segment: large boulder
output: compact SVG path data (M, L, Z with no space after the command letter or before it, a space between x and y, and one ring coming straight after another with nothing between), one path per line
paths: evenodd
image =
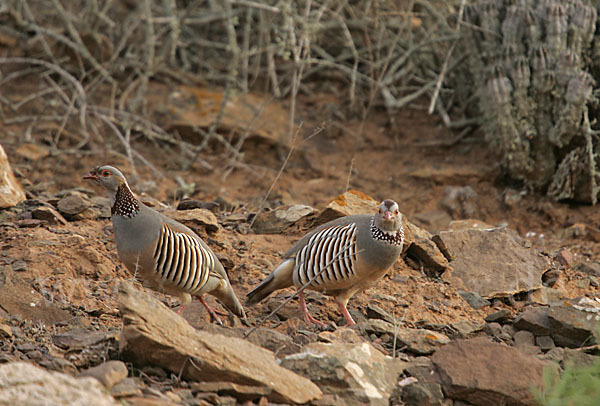
M123 282L119 288L119 302L124 324L121 339L121 350L123 358L132 362L140 368L147 365L158 366L193 381L208 382L229 382L238 385L268 388L267 398L273 402L306 403L322 397L321 390L309 380L279 365L272 352L242 339L196 330L183 319L165 306L150 294L137 290L129 282Z

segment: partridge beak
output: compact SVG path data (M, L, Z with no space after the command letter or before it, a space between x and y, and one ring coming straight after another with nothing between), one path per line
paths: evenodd
M388 220L392 220L393 218L393 213L390 211L385 211L383 217L384 219Z
M90 180L99 180L99 179L96 173L92 171L83 177L83 179Z

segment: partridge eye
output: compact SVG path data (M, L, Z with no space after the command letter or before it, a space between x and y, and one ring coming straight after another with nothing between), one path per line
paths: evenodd
M399 213L399 211L397 210L395 210L395 214L398 215Z
M379 214L382 214L382 209L379 209Z
M110 172L108 170L105 170L102 172L102 176L106 177L110 176Z

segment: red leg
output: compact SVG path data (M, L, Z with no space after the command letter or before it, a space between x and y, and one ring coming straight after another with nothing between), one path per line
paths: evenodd
M180 305L178 309L176 310L176 314L178 314L182 313L186 306L184 305Z
M322 326L325 326L325 323L322 322L313 317L308 311L303 292L300 292L298 295L299 300L304 319L307 324L314 324Z
M219 325L224 325L218 316L218 314L225 316L229 315L228 314L224 312L218 311L209 306L207 302L205 300L201 295L196 296L198 297L200 301L204 306L209 314L211 318L211 323L214 319Z
M349 313L345 305L338 301L336 301L342 314L346 320L347 322L347 326L351 326L355 325L355 323L353 319Z

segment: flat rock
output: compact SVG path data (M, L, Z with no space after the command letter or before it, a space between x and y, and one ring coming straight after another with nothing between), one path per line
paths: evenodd
M402 401L409 405L439 405L441 406L444 399L444 395L440 384L431 382L417 382L406 385L402 390Z
M97 380L88 377L82 378L75 378L59 372L50 372L29 363L21 362L12 362L0 365L0 403L4 405L20 405L24 406L47 405L60 405L87 406L92 404L96 406L114 406L118 404L115 400L104 392L104 388Z
M458 333L462 338L466 338L470 334L483 330L484 324L482 323L478 323L467 320L461 320L451 324L451 327L458 332Z
M63 349L71 351L76 350L86 349L95 345L113 340L117 341L118 337L117 332L92 331L82 328L75 328L65 333L57 334L52 336L52 340L53 344Z
M452 271L444 274L443 278L454 285L459 289L476 293L485 298L505 297L519 293L542 288L542 275L550 266L549 260L531 249L524 247L519 237L503 229L481 230L471 229L458 231L445 231L439 233L439 240L443 246L442 250L447 252L452 259L451 263Z
M314 379L325 395L335 395L344 401L340 404L353 405L388 405L390 396L403 369L405 364L401 361L385 356L368 343L355 344L335 342L330 344L315 342L305 346L303 352L290 355L282 359L281 364L304 376Z
M356 323L359 331L364 331L369 334L373 333L377 335L388 334L396 337L398 344L406 346L406 351L421 355L427 355L436 351L441 346L450 342L449 338L443 334L427 329L415 329L399 327L397 328L391 323L378 319L369 319L368 321Z
M148 293L136 290L129 282L123 282L119 287L118 299L124 324L120 343L123 357L140 367L147 365L158 366L173 373L181 375L184 379L205 382L219 382L226 381L241 385L265 387L271 390L268 399L273 402L304 403L320 398L322 393L317 386L310 381L277 364L272 352L241 339L200 331L193 328L187 322Z
M1 144L0 145L0 209L12 207L25 200L26 197L22 187L15 177L5 152Z
M110 388L127 377L128 373L127 366L122 361L114 360L110 360L94 367L84 370L78 376L83 377L88 376L96 379L104 385L108 389Z
M549 335L552 331L552 327L548 318L548 309L543 307L533 307L526 310L515 318L513 324L517 329L530 331L537 336Z
M534 356L525 354L514 348L501 344L495 343L484 337L477 337L471 339L455 341L439 349L431 358L435 366L445 393L451 399L468 402L473 405L530 405L534 403L531 388L543 386L543 370L550 365Z
M592 345L596 343L597 339L595 335L598 329L598 325L600 321L600 313L596 312L587 312L568 305L562 305L560 306L554 306L549 308L547 313L552 331L551 335L556 345L565 347L576 348L587 345Z
M74 216L79 214L83 212L88 209L92 205L87 196L79 192L73 191L64 196L59 200L57 204L57 208L59 211L61 213L68 216Z
M533 291L529 295L529 301L536 303L546 305L554 304L560 301L563 295L563 294L560 290L544 286Z
M208 233L215 233L221 228L214 213L207 209L195 208L197 209L185 210L171 210L163 213L167 216L173 219L189 226L192 225L196 225L205 228Z
M296 204L296 205L279 207L269 211L263 211L258 214L252 225L252 230L258 234L269 234L282 232L291 225L303 218L316 213L316 210L309 206Z
M41 206L32 210L32 218L35 219L42 220L46 221L49 225L66 225L67 221L59 212L52 207L48 206Z
M459 290L458 292L461 297L470 305L475 309L478 309L487 306L491 305L491 302L483 298L478 294L474 292L470 292Z
M232 396L241 402L248 401L257 400L263 397L268 397L271 393L271 389L263 386L253 386L236 384L231 382L193 382L190 388L194 392L212 392L222 396Z

